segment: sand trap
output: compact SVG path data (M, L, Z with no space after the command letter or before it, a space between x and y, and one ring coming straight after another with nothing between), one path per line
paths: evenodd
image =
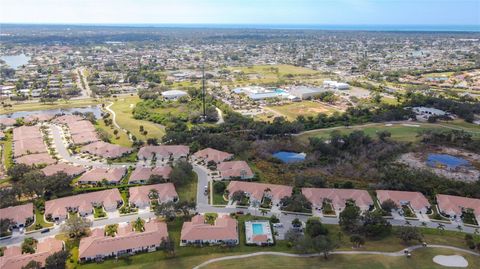
M408 127L420 127L420 125L412 124L402 124L403 126Z
M433 258L434 262L440 265L447 267L466 267L468 266L468 262L463 256L457 255L447 255L449 256L443 255L438 255Z

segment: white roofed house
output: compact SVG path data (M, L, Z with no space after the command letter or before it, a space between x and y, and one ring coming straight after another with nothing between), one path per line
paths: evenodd
M164 98L168 100L176 100L182 97L187 96L188 96L188 93L183 91L177 90L170 90L161 93L163 97Z

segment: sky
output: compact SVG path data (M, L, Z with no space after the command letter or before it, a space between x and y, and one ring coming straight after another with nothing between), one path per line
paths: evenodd
M79 24L233 24L328 25L476 25L480 25L480 0L0 0L0 22L7 23L51 23L60 24L64 23Z

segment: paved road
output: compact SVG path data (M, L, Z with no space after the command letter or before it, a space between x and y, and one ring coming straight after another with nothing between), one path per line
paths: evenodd
M193 269L198 269L210 264L217 262L229 260L250 258L253 257L266 255L271 256L296 257L299 258L307 258L323 256L324 255L320 253L306 254L296 254L280 252L256 252L253 253L216 258L206 261L199 265L194 267ZM425 248L424 246L420 245L415 245L399 251L395 252L368 251L334 251L330 252L330 255L379 255L392 257L396 257L405 256L404 250L412 251ZM428 245L427 248L438 248L449 249L470 254L476 256L480 256L480 254L475 252L459 248L443 245Z
M132 165L127 163L123 164L108 164L100 162L97 162L90 160L81 159L71 155L66 147L62 136L62 132L60 127L52 124L51 127L51 132L55 147L58 154L62 159L68 162L78 165L86 166L101 167L122 167Z
M193 167L194 172L196 173L198 178L197 189L197 208L202 208L206 207L208 208L210 207L208 203L208 197L205 193L205 186L208 186L210 180L208 175L208 171L204 167L194 164Z

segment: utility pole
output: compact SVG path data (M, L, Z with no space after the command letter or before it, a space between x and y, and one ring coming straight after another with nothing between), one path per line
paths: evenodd
M203 110L203 119L206 120L206 96L205 79L205 63L203 60L202 67L202 92Z

